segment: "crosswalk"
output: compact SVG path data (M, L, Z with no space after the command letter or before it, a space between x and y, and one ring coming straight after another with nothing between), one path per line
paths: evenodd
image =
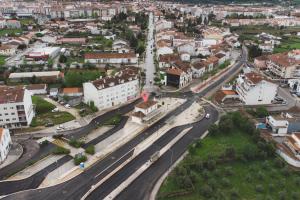
M65 147L65 141L64 141L61 139L56 139L51 142L56 145L61 147Z

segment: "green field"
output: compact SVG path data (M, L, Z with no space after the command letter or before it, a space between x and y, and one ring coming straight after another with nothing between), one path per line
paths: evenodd
M215 135L208 135L205 139L195 146L190 148L190 153L175 169L164 182L158 194L158 199L163 200L183 200L230 199L243 199L247 200L266 199L299 199L300 173L289 168L271 149L272 145L267 143L258 137L257 132L246 127L242 128L236 126L236 118L230 131L224 131L229 127L228 124L232 124L232 121L228 120L219 127L219 133Z
M22 34L22 30L20 29L4 29L0 30L0 37L5 36L6 36L6 34L9 36L14 36L18 34Z
M273 52L275 53L279 53L289 51L295 49L300 49L300 38L298 37L289 37L285 38L281 40L281 44L279 46L275 47Z

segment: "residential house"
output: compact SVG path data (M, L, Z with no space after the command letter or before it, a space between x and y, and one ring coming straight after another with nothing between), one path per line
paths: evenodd
M0 45L0 55L5 56L10 56L15 55L17 47L18 46L12 45L6 45L2 44L4 45Z
M266 125L271 129L272 133L280 135L286 135L288 131L289 123L289 121L284 118L280 116L281 117L273 116L270 116L266 117Z
M36 95L47 94L47 84L29 84L31 85L27 85L26 88L32 95Z
M48 83L52 83L57 81L61 79L63 79L64 75L62 72L58 71L45 71L41 72L24 72L10 73L9 78L10 81L15 82L21 82L25 80L29 80L36 79L40 80L43 82Z

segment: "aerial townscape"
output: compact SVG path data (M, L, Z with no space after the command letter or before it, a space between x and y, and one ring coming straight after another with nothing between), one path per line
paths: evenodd
M218 0L150 1L145 0L125 1L81 0L0 0L0 199L7 200L236 200L300 200L300 0L253 0Z

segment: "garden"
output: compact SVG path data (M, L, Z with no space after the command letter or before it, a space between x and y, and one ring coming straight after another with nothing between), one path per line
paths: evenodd
M266 141L260 137L260 133L254 127L252 122L247 118L238 112L234 112L221 117L219 125L212 125L209 129L209 135L204 139L198 141L189 147L189 155L175 168L164 182L158 194L158 199L165 200L169 199L182 200L217 199L292 199L299 199L300 173L289 167L280 157L275 154L275 148L273 143Z

